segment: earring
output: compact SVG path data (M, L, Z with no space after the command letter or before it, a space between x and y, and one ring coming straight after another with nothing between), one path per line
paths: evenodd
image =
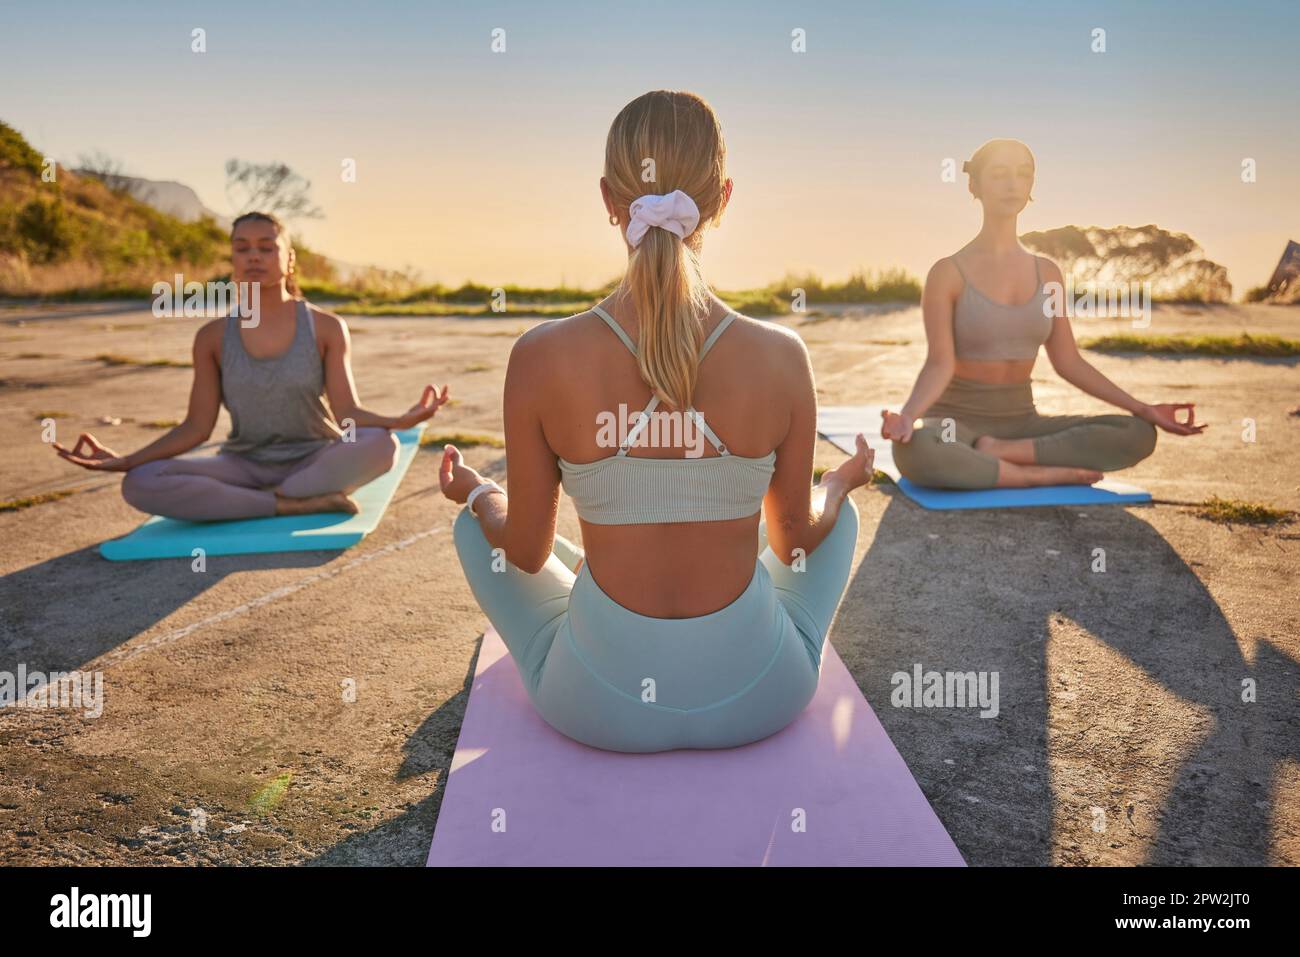
M617 225L619 221L617 215L618 214L610 214L609 219L609 223L612 225Z

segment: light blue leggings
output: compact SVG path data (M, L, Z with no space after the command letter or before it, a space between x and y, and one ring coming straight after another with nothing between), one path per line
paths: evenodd
M802 572L782 563L768 546L761 522L755 572L745 592L723 609L697 618L665 619L642 616L612 601L594 581L585 562L576 577L573 571L583 550L559 536L543 569L530 576L501 557L496 560L476 518L463 508L453 525L456 549L475 598L507 646L533 703L542 718L563 734L593 747L624 752L727 748L762 739L784 728L807 706L816 689L826 635L844 593L855 550L860 518L851 498L846 498L831 532L805 560Z

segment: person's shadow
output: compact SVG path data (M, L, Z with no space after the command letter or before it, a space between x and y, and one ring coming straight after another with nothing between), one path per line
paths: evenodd
M1145 519L1142 508L1083 506L970 511L926 511L889 488L890 501L875 532L865 520L862 534L875 534L846 594L832 638L843 659L969 864L1112 863L1262 865L1270 861L1270 786L1281 764L1300 758L1295 663L1262 638L1250 662L1218 605L1185 561ZM999 672L999 714L981 719L978 708L913 708L892 706L893 674L912 674L917 663L924 672ZM1245 679L1257 685L1258 703L1243 702Z
M326 564L340 554L339 550L221 556L207 556L205 571L195 571L190 558L110 562L99 555L97 545L71 552L0 577L0 671L16 672L20 662L28 673L78 670L100 658L95 667L109 668L137 646L122 647L186 605L230 573L270 568L312 568Z

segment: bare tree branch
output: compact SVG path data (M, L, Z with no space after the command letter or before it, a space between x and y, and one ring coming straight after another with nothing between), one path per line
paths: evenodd
M323 218L323 211L311 202L309 195L311 183L283 163L275 162L261 164L232 158L226 162L226 195L237 215L252 211L270 212L286 220L305 218Z

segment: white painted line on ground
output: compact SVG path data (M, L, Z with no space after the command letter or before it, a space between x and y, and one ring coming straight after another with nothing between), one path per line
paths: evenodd
M403 550L419 541L444 530L439 526L424 531L353 559L337 567L316 573L289 585L275 589L251 601L213 615L187 626L139 642L126 644L104 655L94 663L94 668L101 669L130 660L144 653L169 645L210 625L229 620L296 593L312 585L332 578L375 559Z

